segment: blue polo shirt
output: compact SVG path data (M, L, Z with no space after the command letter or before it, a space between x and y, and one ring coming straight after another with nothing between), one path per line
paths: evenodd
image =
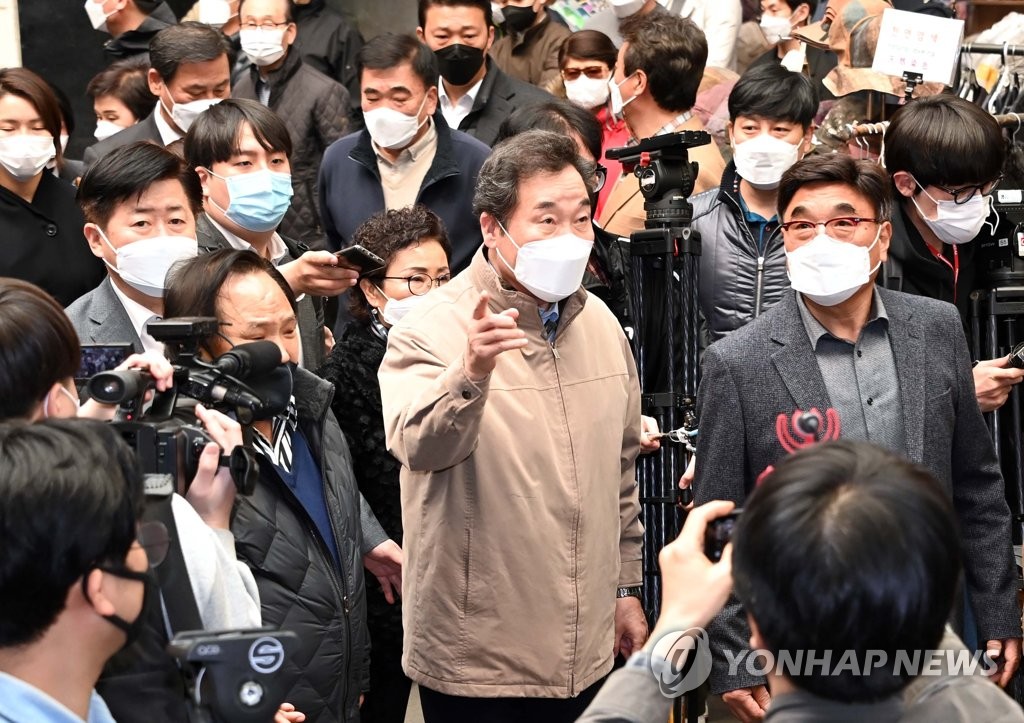
M763 255L765 251L767 241L778 226L778 215L773 215L769 220L759 214L750 210L747 205L741 194L737 193L744 219L750 229L756 240L759 254Z

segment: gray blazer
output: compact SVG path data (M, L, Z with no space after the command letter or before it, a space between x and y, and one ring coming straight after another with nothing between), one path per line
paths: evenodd
M325 323L323 298L306 294L298 302L298 325L303 357L303 366L307 369L315 372L323 363L325 359L324 328ZM221 249L233 248L219 230L213 225L205 214L199 214L196 219L196 229L200 253L208 253ZM306 247L289 239L284 239L288 252L282 263L290 262L306 251Z
M966 566L966 581L981 640L1021 636L1021 618L1016 603L1016 573L1011 538L1011 517L1004 495L1004 483L989 432L976 401L970 358L958 311L950 303L879 289L889 320L889 332L899 382L905 427L906 458L927 468L950 494L959 520ZM694 488L696 504L723 498L741 505L764 469L787 456L774 430L778 414L830 408L830 401L792 291L761 316L707 349L698 397L699 433ZM763 683L742 668L730 678L722 650L747 650L750 635L740 603L733 597L709 628L714 656L711 686L713 694Z
M78 335L80 342L84 344L100 344L131 343L136 353L143 352L143 345L123 305L113 289L109 275L98 287L76 300L65 311Z

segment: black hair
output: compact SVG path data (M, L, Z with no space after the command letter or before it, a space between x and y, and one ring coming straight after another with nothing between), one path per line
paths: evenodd
M451 258L451 244L443 222L436 214L420 203L411 206L379 212L370 217L355 230L352 241L384 259L389 265L396 254L406 248L427 240L436 240L441 246L449 263ZM348 308L353 318L364 323L369 323L372 309L361 287L357 285L352 292ZM366 274L366 278L379 285L386 271L382 269L377 272Z
M883 699L904 687L911 677L905 668L893 665L898 651L934 650L940 639L957 594L961 570L961 551L955 516L948 496L926 470L870 444L842 440L817 445L784 459L750 496L734 531L732 563L735 591L778 664L779 652L813 651L820 657L824 651L854 651L858 665L857 673L835 671L836 658L824 674L810 674L801 664L781 670L794 684L820 697L847 702L865 702ZM887 664L866 670L867 651L884 651Z
M268 152L282 152L290 157L293 149L291 137L284 121L275 113L257 101L244 99L226 99L208 109L195 120L184 139L184 154L189 167L193 170L198 167L211 168L214 163L226 161L239 152L239 139L244 123L249 125L257 142Z
M492 6L489 0L419 0L418 7L418 23L420 28L426 30L426 15L428 10L433 7L468 7L480 10L483 14L486 27L489 28L494 27Z
M0 278L0 420L28 417L54 385L74 376L80 364L80 347L78 337L70 321L56 300L40 288L27 282L10 278Z
M821 156L807 156L796 163L783 174L778 190L777 208L780 218L784 215L797 191L806 185L835 183L847 185L865 197L872 205L876 213L876 218L886 221L892 217L892 198L889 178L877 163L865 160L855 160L846 154L832 154Z
M0 649L35 643L54 623L64 609L69 589L91 570L101 564L122 566L135 537L143 496L142 476L135 457L115 427L98 421L73 419L44 421L36 424L9 422L0 425L0 549Z
M170 318L194 316L219 318L218 301L221 289L230 277L265 273L281 288L293 312L297 312L297 304L295 295L285 279L274 265L252 250L221 249L211 253L203 254L175 265L168 274L164 298L164 318ZM211 338L202 342L207 351L211 351Z
M155 35L149 45L150 64L166 84L171 82L182 64L205 63L222 57L231 58L231 49L226 37L219 31L202 23L188 21L163 29Z
M81 179L76 198L87 221L104 228L118 205L128 200L138 198L153 184L167 180L180 181L194 216L202 211L202 187L196 174L187 167L181 158L164 148L148 141L141 141L112 150L101 158L89 168Z
M380 70L387 70L409 62L414 73L422 80L425 90L434 87L438 84L439 67L435 54L413 34L401 34L385 33L370 40L358 51L357 60L361 73L363 69Z
M87 94L95 100L105 96L113 96L126 106L139 122L152 112L158 98L150 91L147 78L149 62L145 56L132 56L115 62L92 78L87 87Z
M596 60L605 64L611 69L615 67L617 60L617 50L611 39L602 32L594 30L579 30L566 37L558 50L558 64L561 69L567 58L575 58L583 60Z
M885 169L891 175L899 171L907 171L922 185L958 186L973 183L986 183L995 179L1003 169L1007 148L1001 129L992 116L974 104L949 93L919 99L899 108L892 116L884 138L885 148L884 155Z
M791 13L795 11L800 5L806 5L809 7L808 20L810 21L814 18L818 5L818 0L780 0L790 8Z
M771 63L751 68L738 79L728 98L729 119L733 122L740 116L790 121L801 125L806 130L812 124L818 108L818 95L811 79L801 73L794 73L777 64Z
M570 136L578 136L596 161L601 160L603 134L601 125L593 113L570 102L556 99L545 102L523 106L517 109L503 121L499 129L496 143L529 130L543 130Z
M642 69L647 77L652 98L664 110L678 112L690 110L695 104L700 81L703 75L708 55L708 45L705 35L691 20L667 13L651 13L623 27L624 39L629 44L624 56L623 74L627 77Z
M60 87L49 81L47 81L56 99L63 123L68 135L73 134L76 124L73 110L71 102L68 96Z

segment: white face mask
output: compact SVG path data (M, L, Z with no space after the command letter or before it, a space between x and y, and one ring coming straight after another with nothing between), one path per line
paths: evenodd
M928 219L913 197L911 199L922 219L941 241L953 245L959 245L972 241L980 232L990 212L991 196L977 193L966 202L958 205L953 200L935 200L915 179L915 183L919 186L924 194L936 204L937 215L935 220Z
M386 294L379 286L376 286L377 290L385 297L386 301L385 305L380 313L384 321L390 326L394 326L425 299L426 295L411 295L402 299L393 299Z
M759 24L767 42L773 45L778 43L782 40L790 37L792 30L790 19L766 14L762 14Z
M270 29L257 28L253 29L243 28L240 32L240 40L242 49L251 62L258 66L265 66L273 64L285 56L286 49L282 40L288 28L286 27Z
M607 103L610 93L610 87L607 79L597 78L592 78L582 75L575 80L564 82L567 98L575 104L588 110Z
M819 305L831 307L843 303L871 280L871 276L880 266L881 261L872 268L870 264L870 250L879 242L880 227L874 240L868 247L834 239L821 232L810 241L791 252L787 252L787 268L792 287Z
M97 141L101 141L114 135L125 128L108 120L99 120L96 124L94 135Z
M172 98L172 107L169 111L161 98L160 103L163 108L171 117L174 123L183 133L187 133L198 116L211 107L221 102L221 99L216 98L212 99L203 99L192 101L188 103L175 103Z
M645 0L611 0L611 5L616 17L620 19L628 17L638 12L645 4Z
M496 250L501 260L513 273L518 282L533 295L544 302L557 302L571 295L580 287L593 246L592 242L569 233L520 245L519 246L500 222L499 226L518 250L515 268Z
M492 14L492 21L495 26L501 26L504 22L503 7L499 3L491 2Z
M738 175L756 188L766 190L778 188L783 173L796 163L799 158L800 144L794 145L768 134L763 133L738 143L733 136L734 160Z
M73 418L78 416L80 411L80 401L78 397L62 385L59 385L58 390L66 396L71 401L75 412L68 418ZM46 419L50 418L48 406L50 395L48 394L44 397L43 406L43 418Z
M112 266L104 260L107 266L118 274L123 281L145 295L155 298L163 298L166 276L173 265L178 262L196 257L198 253L198 244L196 238L183 236L161 236L142 239L125 245L118 249L112 245L103 230L97 227L102 238L107 245L116 255L116 266Z
M222 27L233 17L228 0L199 0L199 22L209 25L217 29Z
M38 175L56 155L53 136L15 134L0 137L0 163L17 181L26 181Z
M94 0L86 0L84 7L93 28L98 31L103 32L108 32L107 19L115 13L108 14L103 11L103 0L99 2L94 2Z
M428 120L419 121L419 115L425 104L427 98L426 94L415 114L409 115L386 106L379 107L364 113L364 121L367 129L373 141L380 147L391 150L400 149L409 145L421 126Z
M614 75L609 80L609 92L612 115L618 118L622 118L623 109L637 97L635 95L627 100L623 100L621 93L621 84L625 82L633 75L631 74L618 83L614 82Z

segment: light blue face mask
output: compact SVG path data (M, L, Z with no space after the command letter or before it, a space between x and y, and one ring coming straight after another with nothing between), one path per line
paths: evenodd
M264 232L273 230L278 226L289 207L293 192L290 174L261 170L253 172L226 177L219 176L210 170L210 174L225 181L230 199L227 209L221 208L210 197L210 202L224 213L229 220L241 227L252 232Z

